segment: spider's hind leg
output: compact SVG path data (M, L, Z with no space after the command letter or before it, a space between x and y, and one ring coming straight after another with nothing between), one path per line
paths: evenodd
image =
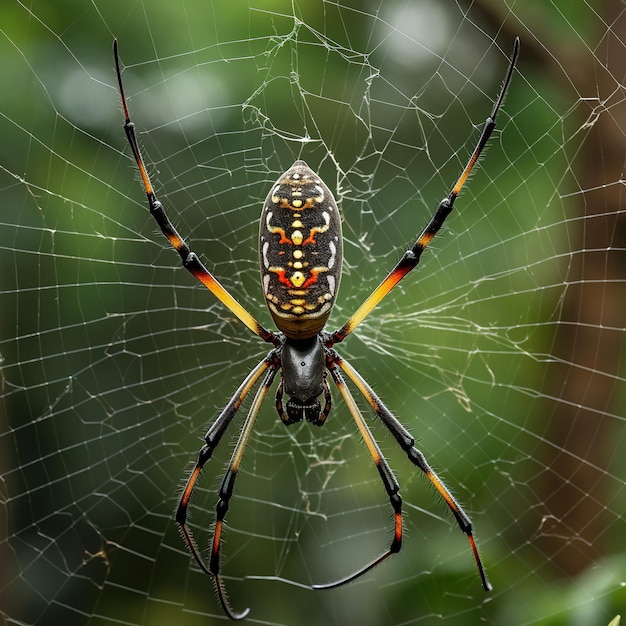
M488 579L480 557L474 536L473 526L470 519L443 481L430 466L422 452L415 447L415 439L409 432L388 409L361 375L346 361L336 354L335 362L354 384L367 401L401 448L406 454L409 461L422 471L441 496L454 516L460 529L468 538L482 585L485 591L492 591L492 586Z

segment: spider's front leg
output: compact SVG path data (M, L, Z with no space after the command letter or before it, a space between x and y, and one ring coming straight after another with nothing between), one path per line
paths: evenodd
M236 477L256 419L271 386L278 368L273 366L267 373L255 396L241 431L219 490L219 498L216 508L216 518L211 547L211 553L209 563L209 569L213 577L218 595L224 611L228 617L234 620L243 619L248 613L250 609L246 609L240 613L235 613L230 606L223 581L220 574L220 561L221 537L224 520L229 508L229 504L233 493Z
M394 531L392 540L388 550L353 573L339 580L329 583L312 585L314 589L328 589L338 587L355 580L375 567L390 556L400 551L402 544L403 533L402 510L402 499L399 493L400 486L364 419L337 366L342 362L335 350L326 350L326 366L330 372L336 386L343 398L368 449L380 476L394 513Z
M280 366L279 350L273 350L251 372L237 390L216 420L209 428L205 436L205 442L200 451L194 468L183 491L176 514L176 519L189 550L202 570L213 578L222 607L227 616L234 620L241 619L247 615L248 610L238 613L234 612L230 606L220 574L220 558L221 536L224 519L228 510L238 470L257 415ZM202 557L187 523L187 514L190 500L204 465L208 462L242 403L265 372L265 377L256 394L243 426L219 490L219 498L216 510L216 519L211 547L211 553L208 564Z

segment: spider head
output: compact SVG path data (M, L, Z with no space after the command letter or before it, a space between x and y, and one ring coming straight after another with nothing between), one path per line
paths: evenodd
M303 402L303 401L293 397L288 400L286 407L286 411L289 423L294 423L303 420L316 424L318 424L321 413L321 406L317 398L311 398Z
M322 414L319 398L324 392L325 362L324 348L316 335L311 338L304 340L295 340L286 338L282 348L281 358L282 372L282 380L277 399L277 407L282 420L287 424L291 424L304 420L318 425L322 424L325 418ZM283 391L288 395L289 399L286 405L286 412L283 412L281 399Z

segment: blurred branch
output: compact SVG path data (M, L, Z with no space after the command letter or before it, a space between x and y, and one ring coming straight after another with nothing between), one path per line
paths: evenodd
M577 98L591 102L591 109L580 106L581 117L577 128L586 134L574 163L580 188L578 213L569 235L572 244L570 266L551 352L554 358L544 390L548 395L561 398L554 414L544 417L549 420L543 454L549 470L537 485L545 507L546 519L553 519L557 528L541 534L540 547L561 573L571 576L590 566L602 554L611 549L606 523L607 459L613 436L614 421L609 415L619 413L616 383L623 346L624 271L626 260L622 242L626 240L626 216L621 209L626 149L626 138L623 127L626 116L626 100L623 87L626 70L624 4L618 0L607 0L596 23L612 25L599 35L591 50L578 38L554 31L542 16L543 6L539 3L515 6L520 11L516 16L500 0L476 0L471 7L481 13L484 20L507 39L521 35L520 67L534 67L549 75L566 92L573 87Z

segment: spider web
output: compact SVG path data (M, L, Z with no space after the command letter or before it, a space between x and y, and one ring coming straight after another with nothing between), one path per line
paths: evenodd
M112 38L118 38L131 110L154 184L176 226L223 284L266 326L272 326L259 289L256 244L258 214L268 188L296 158L305 158L335 192L344 216L345 256L343 283L329 326L339 327L411 244L466 162L499 87L515 35L522 37L521 59L490 145L445 227L425 253L422 262L340 348L415 436L419 446L470 514L494 592L483 593L466 540L443 503L374 419L371 426L402 486L406 532L403 551L355 583L332 591L311 591L309 585L343 577L387 548L392 532L389 504L372 463L338 394L325 427L283 426L268 400L248 447L226 522L222 568L234 608L251 607L250 623L471 624L606 624L624 608L625 413L624 344L624 99L626 20L622 2L494 1L249 2L245 3L6 0L0 9L0 54L3 82L0 99L1 437L0 615L6 624L206 624L223 617L207 577L192 562L172 520L177 500L207 427L266 348L185 272L151 219L123 133L111 52ZM191 506L191 524L206 555L218 487L243 414L206 468Z

